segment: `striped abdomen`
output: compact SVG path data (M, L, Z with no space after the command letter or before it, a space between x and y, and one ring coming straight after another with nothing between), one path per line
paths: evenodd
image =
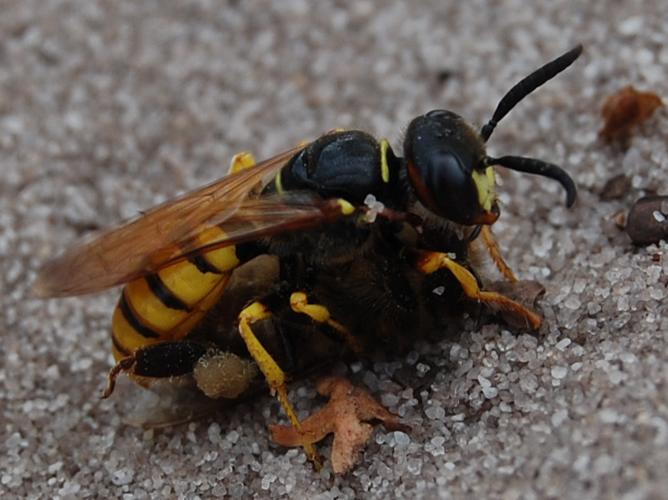
M234 245L176 263L157 272L135 280L126 285L115 309L112 321L112 332L113 354L117 361L130 355L138 349L154 343L180 339L187 335L203 316L220 298L229 279L232 270L240 264ZM214 232L223 230L214 228L209 230ZM211 232L207 232L207 239L212 236Z

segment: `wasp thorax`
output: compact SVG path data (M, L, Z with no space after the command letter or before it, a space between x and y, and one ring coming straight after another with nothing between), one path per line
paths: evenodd
M487 165L484 144L479 135L457 114L444 110L434 110L413 120L409 126L404 146L404 152L407 163L408 176L420 202L435 213L455 222L468 225L492 223L499 217L494 188L494 174L492 168Z

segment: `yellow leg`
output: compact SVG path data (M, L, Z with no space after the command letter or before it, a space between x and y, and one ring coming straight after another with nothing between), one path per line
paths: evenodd
M250 326L253 322L268 318L271 314L265 305L258 302L254 302L241 311L239 315L239 332L246 345L249 352L264 375L272 391L278 399L292 425L298 433L302 433L302 427L294 409L288 399L286 384L286 375L256 337ZM315 464L316 468L321 468L321 462L314 445L304 442L303 447L309 459Z
M503 276L511 282L516 282L518 281L516 277L501 255L500 250L495 240L492 232L490 226L484 225L481 230L481 234L483 238L483 241L494 263Z
M358 340L350 332L347 328L338 322L331 318L331 315L327 307L317 304L309 304L307 295L303 292L294 292L290 298L290 304L293 311L307 315L313 320L319 323L324 323L333 328L356 354L361 354L363 350L362 346Z
M436 252L424 252L418 263L418 269L425 274L430 274L440 269L446 269L450 271L458 281L462 287L464 293L468 298L496 306L500 308L517 314L525 319L530 327L535 330L539 329L542 323L542 318L538 314L519 303L497 292L484 291L479 288L477 281L473 274L465 268L447 256L447 254Z
M228 174L233 174L250 167L254 166L256 162L252 153L248 152L241 152L234 155L231 162Z

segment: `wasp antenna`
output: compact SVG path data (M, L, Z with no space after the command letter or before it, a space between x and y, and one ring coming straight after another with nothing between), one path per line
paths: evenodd
M488 140L497 124L501 120L524 98L539 87L570 66L580 55L583 49L583 45L579 44L569 51L538 69L523 79L509 90L499 103L491 119L487 124L482 127L480 134L485 142Z
M490 165L499 165L506 168L517 171L541 176L553 179L557 181L562 185L566 192L566 206L571 207L576 200L577 190L574 182L567 172L560 167L537 159L515 156L505 156L500 158L494 158L488 157L486 162Z

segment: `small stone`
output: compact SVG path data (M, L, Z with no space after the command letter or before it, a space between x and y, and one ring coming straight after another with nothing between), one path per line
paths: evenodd
M561 379L565 378L568 372L568 368L564 366L553 366L551 370L551 374L553 378L557 379Z
M397 446L408 446L409 443L410 445L410 439L409 435L401 431L396 431L392 434L394 434L394 439Z
M483 393L486 399L491 399L495 398L498 394L498 389L494 387L483 387L482 390Z
M618 25L618 29L619 33L625 36L630 36L638 34L643 28L644 24L644 18L641 16L633 16L625 19Z
M668 238L668 223L666 223L666 214L661 211L661 207L668 202L668 196L648 196L639 199L632 207L628 215L626 225L626 232L634 243L640 245L645 245L656 243L662 239Z
M564 338L557 343L555 347L559 350L562 351L566 349L571 343L571 339L567 338Z

